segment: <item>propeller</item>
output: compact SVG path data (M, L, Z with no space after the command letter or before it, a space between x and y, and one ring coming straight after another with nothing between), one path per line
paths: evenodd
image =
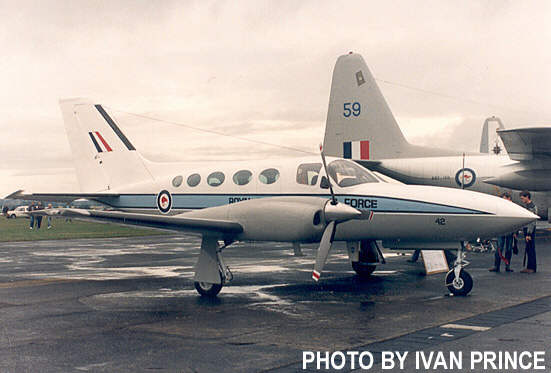
M326 176L328 180L331 196L331 200L325 205L324 212L325 219L328 223L323 233L317 253L316 260L312 276L313 280L319 281L323 269L330 251L338 223L361 217L361 212L358 210L348 205L337 202L329 176L322 145L320 143L320 152Z

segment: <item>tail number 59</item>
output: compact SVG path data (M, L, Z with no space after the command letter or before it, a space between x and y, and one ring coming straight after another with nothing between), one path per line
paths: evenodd
M351 115L357 117L361 114L361 106L359 102L352 102L354 103L349 102L345 102L344 105L343 116L347 118L351 116Z

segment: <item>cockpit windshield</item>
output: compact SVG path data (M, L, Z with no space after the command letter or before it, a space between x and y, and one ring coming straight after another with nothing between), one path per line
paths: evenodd
M371 172L352 161L344 160L335 160L328 164L328 172L334 182L341 187L347 187L367 183L375 183L379 181Z

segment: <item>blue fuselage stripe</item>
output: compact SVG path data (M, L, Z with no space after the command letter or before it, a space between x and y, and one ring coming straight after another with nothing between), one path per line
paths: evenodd
M468 214L488 214L487 212L446 205L405 199L386 197L354 195L337 195L337 200L360 210L371 210L377 212L416 213ZM329 198L329 195L321 194L248 194L244 195L236 194L172 194L172 209L181 210L199 209L218 206L245 200L270 197L292 196ZM98 198L97 200L118 209L157 209L155 194L122 194L114 198Z

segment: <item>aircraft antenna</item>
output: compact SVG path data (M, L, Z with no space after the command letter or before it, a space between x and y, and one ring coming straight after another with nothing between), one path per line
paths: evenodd
M462 176L461 189L464 189L465 181L465 154L463 151L462 158Z
M159 122L178 126L198 131L232 138L247 142L276 147L283 149L290 150L307 154L317 154L314 152L305 150L283 145L268 142L259 140L254 140L239 136L229 134L218 131L201 128L178 122L167 120L157 118L141 114L138 114L117 109L116 108L108 107L111 110L119 112L128 115L140 118Z

